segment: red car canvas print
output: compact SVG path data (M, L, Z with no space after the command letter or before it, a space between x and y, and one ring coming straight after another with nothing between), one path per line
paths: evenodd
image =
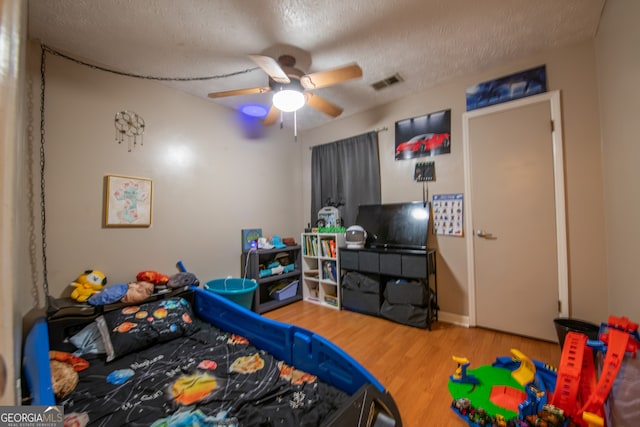
M405 159L423 156L428 152L430 152L434 149L440 147L449 147L450 143L450 137L449 133L428 133L426 134L421 134L413 137L406 142L399 144L396 148L396 159Z
M450 120L451 110L444 110L417 117L403 120L396 122L395 131L395 160L404 160L427 156L450 153Z

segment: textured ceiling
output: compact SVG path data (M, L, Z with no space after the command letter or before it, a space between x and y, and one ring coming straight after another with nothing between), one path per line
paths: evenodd
M271 94L247 95L213 100L206 97L211 92L267 85L267 75L246 56L253 53L264 53L278 57L278 53L293 52L298 58L298 66L309 73L357 62L363 70L363 78L316 90L319 95L344 108L343 117L398 99L476 70L485 69L545 49L568 45L594 37L605 0L179 0L29 0L29 37L76 58L116 70L148 76L179 77L219 76L246 70L250 71L229 77L189 82L164 82L168 85L232 108L247 102L270 104ZM298 127L308 129L324 124L333 119L306 106L298 114ZM404 81L376 92L370 84L399 72Z

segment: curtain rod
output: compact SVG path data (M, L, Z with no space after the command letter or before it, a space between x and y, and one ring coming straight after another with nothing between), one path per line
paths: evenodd
M388 131L388 127L384 126L385 127L377 128L376 128L369 132L379 132ZM311 150L316 146L311 146L310 145L309 150ZM327 144L330 144L334 142L331 142ZM321 144L319 145L323 145L325 144Z

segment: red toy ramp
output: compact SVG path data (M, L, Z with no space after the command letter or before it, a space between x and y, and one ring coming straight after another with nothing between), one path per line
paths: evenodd
M597 384L592 351L587 345L587 336L579 333L569 332L566 338L558 373L555 392L551 403L555 406L562 409L577 425L585 426L589 423L584 419L601 421L604 417L604 404L620 368L627 348L630 337L629 333L613 328L609 328L607 349L600 378Z
M607 350L599 380L595 388L594 392L590 394L584 406L580 412L585 413L595 414L604 419L604 404L610 392L616 377L621 367L630 337L628 333L610 327L609 333Z
M581 405L591 393L595 385L595 370L592 351L587 345L587 336L580 333L573 332L569 332L565 339L561 360L558 372L555 391L551 403L555 406L562 409L566 415L577 421Z

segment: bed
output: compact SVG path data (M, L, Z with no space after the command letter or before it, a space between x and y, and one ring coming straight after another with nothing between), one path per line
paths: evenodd
M402 426L401 417L393 398L371 374L345 352L324 338L305 329L264 318L212 292L196 287L188 287L135 305L115 304L87 314L54 313L38 319L24 341L23 370L32 405L63 405L68 424L95 425L167 426L173 425L248 426ZM89 366L78 373L77 387L61 399L53 394L50 354L69 354L72 350L85 352L78 357ZM105 352L87 353L86 344L78 344L77 337L90 328L99 328ZM148 328L154 317L171 320L171 328ZM136 335L127 334L128 329L135 329ZM75 345L69 342L70 337L76 338ZM122 339L130 335L136 339Z

